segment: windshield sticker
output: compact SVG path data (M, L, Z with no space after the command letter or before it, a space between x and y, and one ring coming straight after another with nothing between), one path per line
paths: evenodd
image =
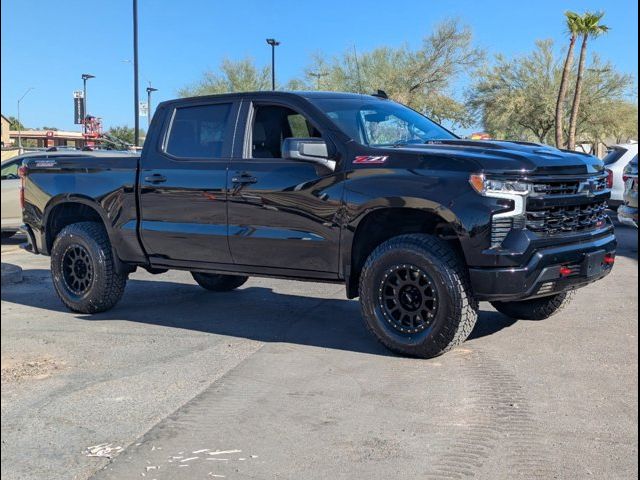
M47 160L43 161L36 161L35 164L36 167L52 167L56 165L56 162L52 160Z
M355 164L381 164L385 163L388 158L388 156L356 156L354 161L352 162Z

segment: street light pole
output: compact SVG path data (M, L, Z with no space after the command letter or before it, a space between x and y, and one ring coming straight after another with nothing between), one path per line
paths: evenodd
M20 103L29 92L35 88L31 87L27 89L27 91L18 99L17 104L17 109L18 131L18 140L19 154L23 153L21 138L21 132L22 126L20 118Z
M281 44L280 43L280 42L275 39L271 38L269 38L265 41L271 46L272 54L271 68L272 84L272 90L276 90L275 81L275 47Z
M82 74L81 79L82 77L83 83L83 108L84 112L83 119L83 133L87 133L86 124L86 118L88 114L87 103L87 80L95 77L94 75L88 74Z
M317 90L320 90L320 82L321 78L327 76L328 74L328 72L324 72L318 71L320 72L310 72L309 75L315 78L316 78L317 84Z
M150 86L146 88L147 96L147 117L148 121L147 130L148 128L149 130L152 113L151 106L151 96L152 92L159 90Z
M135 115L134 126L134 144L137 148L139 145L139 96L138 73L138 15L137 0L133 0L133 45L134 57L133 61L134 65L134 111Z

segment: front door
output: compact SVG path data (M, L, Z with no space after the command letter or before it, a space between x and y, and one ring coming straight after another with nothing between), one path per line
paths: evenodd
M156 145L146 145L141 161L140 182L140 232L143 245L153 264L174 265L197 262L218 263L232 263L227 240L227 206L226 202L227 172L238 106L236 102L227 100L219 103L195 103L180 106L167 112L165 125Z
M338 270L340 228L336 218L341 202L342 184L337 184L339 175L317 164L282 158L281 146L284 138L293 137L299 138L322 137L320 130L303 114L284 105L249 105L246 139L241 155L231 161L229 169L229 243L234 264L282 269L284 275L292 273L283 270L292 270L336 274Z

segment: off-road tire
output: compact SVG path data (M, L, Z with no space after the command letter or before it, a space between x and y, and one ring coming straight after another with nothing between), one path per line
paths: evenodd
M196 282L202 287L208 290L218 292L227 292L235 289L241 286L248 280L249 276L230 275L196 272L190 272Z
M507 316L515 319L530 320L544 320L558 313L566 307L573 297L574 292L565 292L556 295L522 301L506 302L491 302L494 308L501 313Z
M102 225L96 222L81 222L66 226L56 237L51 252L51 270L54 287L58 295L67 308L75 312L91 314L105 311L111 308L119 301L123 294L128 274L117 272L110 242L107 233ZM63 262L68 251L78 246L85 251L92 270L92 277L86 290L81 294L74 293L65 278Z
M377 247L368 257L362 270L359 283L359 291L362 314L367 329L388 349L400 355L423 358L431 358L442 354L465 341L471 332L477 319L478 303L471 290L467 271L462 259L446 242L430 235L422 234L408 234L391 238ZM380 294L387 272L401 265L415 266L430 277L439 305L428 325L422 332L404 334L391 326L385 314Z

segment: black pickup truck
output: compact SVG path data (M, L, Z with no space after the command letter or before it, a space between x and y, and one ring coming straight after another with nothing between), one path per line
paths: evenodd
M344 282L348 298L359 297L366 326L389 349L408 356L433 357L464 341L475 324L479 301L489 301L502 313L516 318L543 319L562 309L572 291L608 275L615 260L616 238L605 210L609 192L602 163L596 157L526 142L465 141L422 115L379 94L372 96L323 92L259 92L180 99L159 104L140 156L48 153L28 158L21 169L24 225L32 252L51 256L52 283L65 305L75 312L92 313L112 308L120 299L129 273L140 267L157 274L173 269L189 270L198 284L211 291L229 291L242 285L250 275L322 282Z

